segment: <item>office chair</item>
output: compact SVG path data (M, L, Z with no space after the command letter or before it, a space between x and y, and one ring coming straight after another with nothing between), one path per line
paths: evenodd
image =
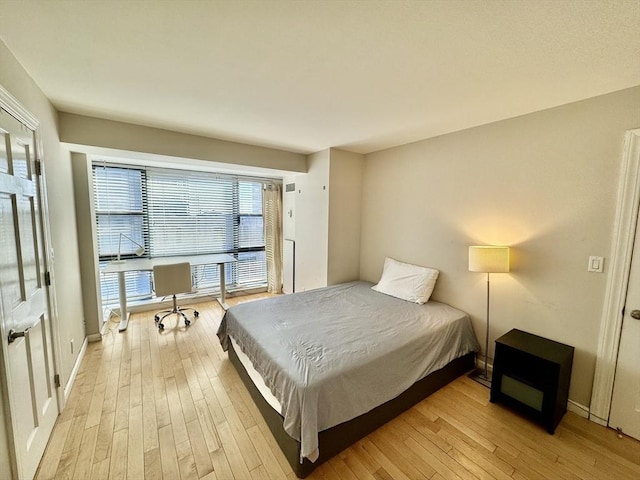
M163 320L170 315L175 314L183 317L185 325L189 326L191 322L183 312L187 310L194 310L194 317L199 317L199 312L192 308L178 308L175 294L188 293L192 292L192 285L191 268L190 263L177 263L179 264L159 265L153 267L153 277L155 292L156 296L164 296L172 295L173 303L173 309L155 313L154 319L159 330L164 330L164 325Z

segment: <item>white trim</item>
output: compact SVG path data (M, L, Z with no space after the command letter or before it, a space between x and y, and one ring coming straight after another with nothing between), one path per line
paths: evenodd
M483 354L482 356L480 352L477 352L476 355L475 364L477 369L484 371L485 362L484 361L484 356ZM491 378L493 370L493 363L488 363L487 366L487 370L489 378Z
M100 333L87 335L86 339L84 339L88 342L97 342L102 340L102 336L104 333L105 326L104 328L104 325ZM106 327L107 321L103 323Z
M44 160L44 147L39 130L35 130L36 139L38 146L35 151L36 159L40 162L41 168L40 174L38 178L38 183L40 195L40 204L42 232L45 247L44 258L44 264L45 270L49 272L51 283L47 288L47 296L49 308L49 314L51 325L53 355L54 361L54 368L56 372L60 373L62 364L60 344L60 328L57 301L54 260L53 241L51 237L49 209L46 179L46 168ZM65 398L61 389L57 389L58 405L59 412L63 411L65 404Z
M591 421L599 425L604 426L608 426L608 421L603 419L601 419L592 414L590 414L588 418Z
M589 408L572 400L568 400L567 410L576 414L588 420L590 412Z
M78 372L85 354L88 342L86 337L82 345L81 349L79 352L69 378L64 388L64 393L65 405L67 401L76 378Z
M619 183L612 249L609 264L610 268L608 274L603 310L601 318L599 340L590 409L590 418L599 423L608 421L622 324L622 310L624 306L628 284L640 199L640 128L626 132L625 137Z
M24 124L30 129L35 131L38 127L40 123L38 119L33 114L23 107L19 101L0 84L0 107Z

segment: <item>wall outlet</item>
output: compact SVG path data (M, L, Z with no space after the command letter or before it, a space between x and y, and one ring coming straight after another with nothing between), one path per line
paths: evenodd
M588 272L592 272L601 273L603 272L603 267L604 259L603 257L595 256L591 256L589 257L588 268Z

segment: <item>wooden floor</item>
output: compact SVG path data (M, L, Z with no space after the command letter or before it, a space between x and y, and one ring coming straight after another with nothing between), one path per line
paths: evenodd
M232 366L222 352L215 333L223 312L216 302L197 305L201 315L188 329L169 320L163 333L156 330L152 312L133 314L127 332L117 333L117 323L101 342L89 344L66 408L60 416L38 472L36 479L192 479L295 479L292 472ZM568 412L553 437L536 425L488 401L488 390L463 376L320 467L308 478L345 480L432 479L634 479L640 478L640 442L628 438L617 439L614 432Z

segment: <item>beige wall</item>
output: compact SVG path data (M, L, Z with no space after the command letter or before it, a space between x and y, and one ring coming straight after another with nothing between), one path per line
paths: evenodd
M99 147L121 152L138 152L184 159L212 161L218 163L296 172L306 172L306 155L262 147L249 145L132 124L61 112L59 116L60 132L60 140L73 147L80 146L82 152L84 146Z
M329 202L328 255L328 269L327 282L329 286L359 279L360 259L360 225L362 206L362 178L364 166L364 160L363 155L331 148L330 176L329 187L330 191Z
M570 400L589 406L606 278L606 273L587 273L588 255L609 256L624 131L640 126L640 87L371 154L366 157L364 179L361 262L361 278L377 282L385 256L437 268L442 271L433 297L470 312L479 339L485 339L485 275L467 271L467 246L477 244L499 244L512 246L512 273L492 275L490 343L512 328L520 328L576 347L570 394Z
M0 41L0 83L22 103L24 107L37 117L40 122L39 132L43 147L42 156L45 165L47 194L54 259L53 267L54 271L53 281L57 298L57 332L60 343L59 356L60 360L59 371L63 387L68 380L85 336L82 302L77 239L73 197L70 193L71 187L71 166L68 155L63 152L59 143L56 111L48 100L4 44ZM74 340L75 348L72 354L70 346L70 340Z
M97 233L95 227L95 208L93 198L93 176L91 161L85 154L72 152L71 159L76 216L77 234L79 242L80 272L82 282L83 304L86 333L90 341L99 341L104 319L100 286L100 274L99 269Z

